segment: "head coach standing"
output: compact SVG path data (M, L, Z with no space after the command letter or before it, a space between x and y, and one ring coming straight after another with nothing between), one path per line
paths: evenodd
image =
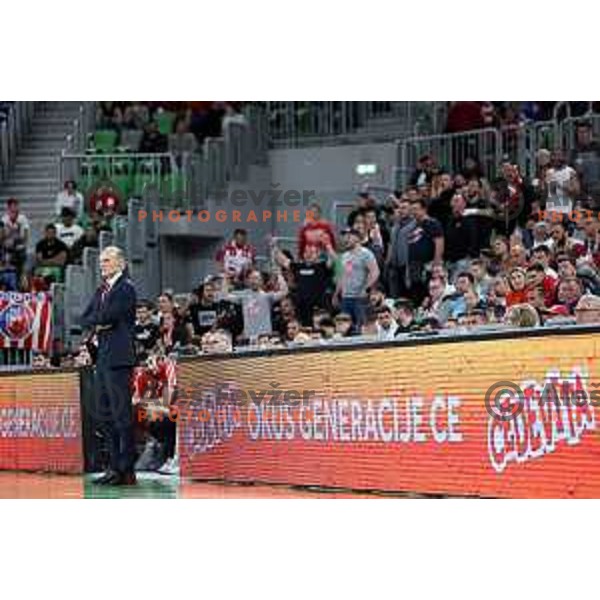
M81 317L82 326L96 335L98 347L96 364L95 385L96 402L103 413L110 446L110 469L94 483L109 485L134 485L136 481L133 468L134 460L131 397L131 374L135 364L134 333L136 302L136 292L126 273L125 257L121 249L111 246L104 249L100 255L100 266L102 277L102 284L95 293Z

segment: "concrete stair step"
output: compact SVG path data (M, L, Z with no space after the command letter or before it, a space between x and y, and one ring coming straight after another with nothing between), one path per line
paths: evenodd
M79 111L79 106L84 102L76 102L69 103L57 102L52 102L47 105L42 107L38 110L37 114L42 115L47 115L77 112Z
M0 197L7 198L17 198L27 210L34 204L38 204L46 208L53 204L56 198L57 192L56 188L53 188L46 191L37 190L28 192L24 191L20 192L13 192L6 190L0 191Z
M36 118L34 121L32 126L34 130L43 128L48 129L52 129L71 126L76 119L80 116L78 114L71 117L47 118Z
M4 185L10 185L19 183L26 182L30 184L45 184L49 182L54 181L55 177L51 172L45 173L40 173L38 168L26 176L19 176L14 174L6 181Z
M60 139L53 142L47 142L49 141L33 143L27 145L27 151L31 153L40 152L45 151L50 154L60 154L66 143L64 139Z
M2 186L1 190L12 194L31 193L45 193L51 190L56 190L57 182L57 178L53 178L45 182L30 182L26 184L18 182L9 182Z
M10 183L3 185L1 189L6 192L15 193L35 193L37 192L42 193L56 188L57 182L57 177L53 180L49 179L47 182L39 183L23 181Z
M13 196L21 200L23 213L29 217L37 237L49 221L53 220L53 212L56 196L62 187L62 183L59 179L60 156L66 145L66 137L74 132L74 121L80 117L80 101L68 102L45 102L37 104L32 126L19 149L14 166L10 173L9 178L0 189L0 203Z
M47 170L56 167L59 163L58 157L51 157L47 160L38 160L17 162L14 166L14 173L21 173L25 176L33 172Z
M45 148L33 148L35 149L25 148L20 151L21 156L25 158L29 157L34 159L37 157L43 158L48 157L52 157L54 153L53 153L52 149L50 149L43 147Z
M2 190L13 193L20 192L31 192L35 193L36 191L43 192L49 189L55 189L57 180L58 179L54 178L41 182L35 182L21 181L9 182L2 186Z
M64 139L67 134L67 132L71 131L69 127L65 127L55 130L40 130L32 132L24 141L24 144L47 141L53 141L59 139Z
M0 200L4 201L5 199L12 198L18 199L21 205L24 214L29 215L31 211L36 211L43 216L47 213L53 211L54 204L56 199L56 195L48 194L39 198L26 195L6 194L0 193Z
M5 185L0 188L0 193L11 195L39 195L51 193L57 194L57 183L58 179L56 177L55 181L47 184L41 184L34 186L32 185L27 187L19 185Z
M28 144L27 149L23 151L25 152L29 151L31 153L46 151L50 153L55 153L59 154L65 146L65 140L61 139L52 142L47 141Z
M60 153L43 155L37 155L26 156L21 152L17 157L15 163L15 167L21 166L36 165L51 164L58 163L60 159Z
M58 170L58 161L50 163L31 166L27 166L15 167L12 172L9 181L14 181L27 179L31 179L35 177L44 178L54 176Z
M75 111L62 112L44 113L38 113L34 118L34 127L41 123L68 123L79 117L80 113L78 109Z

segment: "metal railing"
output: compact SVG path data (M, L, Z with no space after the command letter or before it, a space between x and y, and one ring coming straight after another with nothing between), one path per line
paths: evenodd
M71 132L66 137L63 153L69 154L82 153L86 151L88 144L88 136L94 130L96 114L96 102L84 102L79 107L79 113L76 119L74 119Z
M268 165L268 120L265 106L257 103L247 105L245 117L224 122L223 137L206 139L200 151L189 154L177 155L172 153L154 154L140 154L121 148L113 153L105 154L88 147L89 135L93 129L95 111L93 103L86 103L80 107L80 116L74 121L73 133L68 136L66 146L62 153L59 174L61 182L71 178L78 182L81 190L88 193L101 184L112 185L119 197L125 202L131 197L143 198L147 188L157 189L160 207L184 210L201 206L205 200L214 197L225 190L230 181L241 182L248 180L250 165Z
M248 124L240 122L230 122L224 124L223 129L226 169L226 179L229 181L237 181L242 182L248 179L249 158L248 143Z
M77 181L80 188L88 196L95 189L101 186L111 187L124 204L131 197L142 197L145 189L149 186L159 189L162 200L174 206L184 198L190 198L190 166L184 163L180 165L172 154L159 154L118 153L114 154L76 153L71 154L63 152L60 162L60 175L62 182L71 179Z
M463 169L466 159L473 158L478 159L483 175L489 179L494 178L502 156L502 141L500 132L493 128L488 128L461 133L443 134L438 135L411 137L398 142L399 162L397 173L398 180L396 185L401 189L407 188L412 173L419 159L425 155L432 156L441 167L452 172L458 172Z
M484 177L491 179L496 177L502 161L507 160L519 165L522 173L529 178L535 177L537 170L537 154L540 149L554 150L559 147L568 153L577 149L577 127L581 124L589 124L596 140L600 135L600 114L588 113L584 116L537 122L527 122L514 127L502 128L490 128L450 134L411 137L398 142L398 163L396 169L396 183L402 190L408 185L411 174L419 158L425 154L434 157L439 166L454 172L460 172L464 166L465 160L470 157L478 159Z
M36 107L36 103L32 101L27 101L19 102L15 101L10 103L0 119L0 185L6 180L14 163L17 149L21 147L24 138L31 128L31 123Z
M266 107L261 105L251 104L245 108L245 112L248 123L248 151L250 163L263 166L268 165L269 135L269 121Z
M435 102L373 101L321 101L281 102L266 102L269 125L270 146L278 148L318 145L331 145L372 141L394 141L400 137L417 133L433 133L438 132L444 120L445 103Z
M0 349L0 372L5 371L27 370L32 368L32 351L25 349Z

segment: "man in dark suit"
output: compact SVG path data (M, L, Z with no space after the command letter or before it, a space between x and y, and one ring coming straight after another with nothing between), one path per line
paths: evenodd
M82 316L82 325L95 333L98 342L95 379L95 392L105 423L110 446L110 468L94 483L110 485L134 485L136 481L133 468L134 454L131 396L131 376L135 361L134 333L136 310L136 294L132 283L125 273L125 261L123 253L119 248L112 246L107 248L100 254L100 266L103 282L91 300Z

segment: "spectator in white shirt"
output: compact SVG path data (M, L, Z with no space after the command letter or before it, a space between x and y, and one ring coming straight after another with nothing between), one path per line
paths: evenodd
M62 208L68 208L74 211L76 217L82 217L84 212L84 199L82 194L77 191L77 187L75 181L69 180L64 183L64 188L57 196L55 206L55 215L62 215Z
M83 228L75 223L75 211L67 207L63 207L61 211L61 222L56 223L57 238L61 240L70 250L76 242L81 238L84 232Z
M575 169L567 164L564 154L561 150L555 150L552 156L552 167L546 171L546 183L548 191L548 197L546 203L546 210L562 213L568 213L572 211L573 205L573 199L579 188L578 178Z
M552 249L554 243L552 239L549 234L549 227L547 221L537 221L533 228L532 235L532 248L534 249L539 246L542 245L546 246L550 249Z
M379 309L377 313L377 320L376 327L378 340L393 340L398 329L398 325L393 317L391 309L386 305L385 305Z

